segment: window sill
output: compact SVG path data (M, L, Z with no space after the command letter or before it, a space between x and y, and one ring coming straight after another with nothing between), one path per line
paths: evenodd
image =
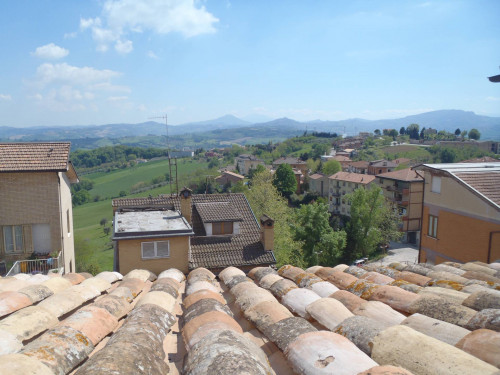
M141 260L147 260L162 259L166 259L171 257L169 256L163 256L159 257L151 257L145 258L141 257Z

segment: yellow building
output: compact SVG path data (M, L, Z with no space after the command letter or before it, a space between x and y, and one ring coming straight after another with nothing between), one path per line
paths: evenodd
M70 184L78 182L78 177L69 159L70 142L48 142L46 143L0 143L0 259L7 263L23 260L22 266L14 264L11 274L22 272L45 272L50 268L64 268L64 272L75 272L75 266L72 206ZM52 263L45 261L50 255L61 254ZM34 253L41 260L37 262L27 261Z
M367 186L375 180L375 176L370 175L346 172L337 172L337 173L329 177L329 211L337 215L341 215L350 216L350 202L342 198L347 194L351 194L355 190L361 187L365 188Z
M424 203L422 219L422 233L420 247L419 261L437 264L446 261L467 262L475 260L490 263L500 259L500 163L457 163L453 164L425 164L414 168L423 172L425 181L424 188Z
M190 270L199 267L205 267L216 273L228 266L240 267L245 270L258 266L274 265L276 261L273 253L274 233L274 222L268 217L264 217L258 222L243 194L202 194L192 195L190 189L184 188L178 196L163 195L155 198L122 198L113 200L115 253L114 262L114 270L124 273L136 268L144 268L156 273L172 267L176 268L186 273Z
M420 239L421 221L423 197L423 178L414 171L408 168L376 175L379 185L382 189L384 196L396 206L402 221L401 231L404 233L403 241L418 245Z

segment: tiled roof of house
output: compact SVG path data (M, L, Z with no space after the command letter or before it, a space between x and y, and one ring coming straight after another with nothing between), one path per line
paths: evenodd
M316 173L311 175L310 174L309 178L314 180L323 178L325 176L321 173Z
M422 177L418 175L416 171L411 169L412 168L407 168L405 169L379 174L376 177L384 178L394 180L410 182L423 182L423 178Z
M67 171L69 167L70 142L34 142L32 143L0 143L0 172L29 171Z
M498 188L500 183L500 162L470 163L460 163L424 164L414 168L431 171L439 171L446 174L465 186L498 209L500 209L500 189Z
M358 183L363 184L368 184L372 182L376 177L374 175L358 174L359 173L343 172L341 171L329 177L329 179L334 180L338 180L342 181Z
M495 203L500 207L500 170L495 172L473 173L462 172L464 173L456 173L455 176Z
M382 159L383 160L378 160L372 161L368 164L371 166L376 167L386 167L393 168L397 167L397 164L391 161L386 160Z
M473 262L462 264L447 262L438 265L393 263L387 266L370 263L362 267L342 265L331 267L314 266L305 270L292 266L285 266L276 271L268 267L256 267L247 274L235 267L227 267L217 275L204 268L194 269L186 276L176 269L169 269L155 275L146 270L133 270L124 276L111 272L103 272L94 277L88 274L69 274L64 276L20 275L0 279L0 374L74 374L78 375L157 374L173 373L218 375L244 372L250 375L296 374L315 375L340 373L363 375L460 374L495 375L500 367L500 264Z
M244 195L239 193L232 194L198 194L192 195L193 212L192 219L192 225L195 236L191 238L191 259L190 268L201 267L214 268L214 259L219 259L219 268L229 265L240 266L270 264L276 263L273 252L265 251L260 239L260 227ZM149 207L168 208L180 210L180 196L166 196L143 198L121 198L112 200L112 206L116 208L144 208ZM203 223L202 215L206 220L225 221L224 212L230 216L232 221L240 220L240 234L229 236L219 236L207 237ZM203 214L199 213L200 208Z
M294 165L304 165L307 163L302 160L298 158L291 157L287 157L285 158L275 159L277 160L273 161L273 165L287 164Z
M232 172L233 171L223 171L223 176L224 174L236 177L240 179L244 179L244 176L240 174Z
M369 167L370 162L366 161L352 161L354 162L350 162L349 165L356 168L365 168L365 169Z
M349 157L341 155L336 155L332 158L340 162L344 162L351 161L351 159Z
M227 222L242 221L243 219L242 215L233 208L230 203L226 201L226 202L197 203L195 205L197 211L203 223L222 222Z

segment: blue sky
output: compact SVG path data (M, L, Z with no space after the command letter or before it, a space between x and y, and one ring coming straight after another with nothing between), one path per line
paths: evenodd
M39 0L35 1L17 0L3 3L0 15L0 42L2 53L0 60L0 126L73 125L144 122L149 118L167 113L172 124L211 119L227 114L249 119L289 117L300 121L357 118L375 119L394 118L440 109L461 109L491 116L500 116L500 84L490 83L485 77L500 74L500 1L354 1L266 1L113 0Z

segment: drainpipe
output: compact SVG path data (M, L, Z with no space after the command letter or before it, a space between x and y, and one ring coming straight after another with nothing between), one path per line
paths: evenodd
M60 247L62 255L62 262L65 267L65 259L64 244L64 240L63 219L62 205L61 188L61 178L59 174L61 172L57 172L58 186L59 209L60 217L60 221L59 225L60 229ZM58 264L58 268L62 266ZM66 269L64 269L64 273L66 273Z
M422 247L421 242L422 244L423 230L424 229L422 226L423 222L425 194L425 180L424 176L420 175L417 170L414 170L416 174L422 178L423 180L422 201L421 210L420 229L419 249L418 258L419 263L421 259L421 249Z
M500 232L500 231L491 231L489 237L489 242L487 258L487 263L491 263L491 250L493 239L493 235L495 234L499 234Z

